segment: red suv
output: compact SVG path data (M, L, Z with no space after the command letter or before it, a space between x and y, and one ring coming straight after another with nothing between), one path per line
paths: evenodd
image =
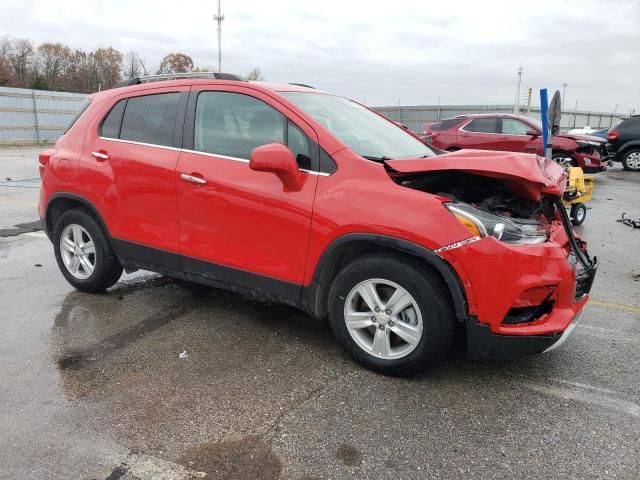
M440 149L451 151L462 149L476 149L535 153L544 157L542 137L542 126L540 121L524 116L505 114L480 114L478 115L462 115L436 123L428 123L425 127L423 139ZM579 166L586 172L597 173L607 169L608 162L605 158L605 139L593 136L561 133L553 137L552 150L553 159L564 167Z
M565 340L580 318L597 267L581 240L575 237L560 199L566 180L562 169L552 161L529 155L501 152L465 151L439 155L406 130L354 101L301 86L267 84L211 78L184 78L151 82L137 79L123 86L91 95L84 111L53 148L39 155L42 184L39 211L63 276L76 288L90 293L107 289L125 272L144 269L300 307L315 317L328 318L336 337L360 364L391 374L410 374L428 365L448 350L455 328L465 329L471 357L523 355L553 349Z

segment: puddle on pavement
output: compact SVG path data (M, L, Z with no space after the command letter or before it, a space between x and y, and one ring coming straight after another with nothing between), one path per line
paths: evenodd
M274 480L279 478L282 470L282 462L272 451L268 444L258 437L254 436L248 436L238 440L230 440L217 443L204 444L189 450L182 456L179 463L188 468L207 473L207 477L222 480L232 479L255 480Z
M349 466L355 466L359 465L362 461L362 455L361 451L352 445L346 444L340 444L337 450L336 454L336 458L346 465Z

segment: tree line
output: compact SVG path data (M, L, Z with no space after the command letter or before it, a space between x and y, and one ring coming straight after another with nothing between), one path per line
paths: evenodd
M124 54L113 47L103 47L88 51L80 49L72 49L61 43L43 43L37 46L27 39L11 39L4 36L0 41L0 86L86 93L90 93L111 87L120 81L146 75L209 71L214 69L205 66L196 67L191 57L184 53L178 52L166 54L156 68L150 68L144 58L136 50ZM248 80L263 80L260 70L256 68L244 77Z

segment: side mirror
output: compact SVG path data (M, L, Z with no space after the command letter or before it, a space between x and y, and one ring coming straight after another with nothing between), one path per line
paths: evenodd
M540 136L540 132L535 129L531 129L527 130L526 134L532 137L538 137Z
M279 177L287 191L300 191L304 182L304 178L294 157L290 150L284 145L277 143L271 143L256 148L252 151L249 166L253 171L269 172L274 174Z

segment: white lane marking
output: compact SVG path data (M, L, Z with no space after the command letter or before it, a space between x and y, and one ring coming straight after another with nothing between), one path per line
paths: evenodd
M532 383L524 383L526 387L541 393L561 398L599 406L611 411L623 413L635 417L640 417L640 405L631 401L620 398L620 393L613 390L598 387L585 384L557 379L552 379L566 386L543 385Z

